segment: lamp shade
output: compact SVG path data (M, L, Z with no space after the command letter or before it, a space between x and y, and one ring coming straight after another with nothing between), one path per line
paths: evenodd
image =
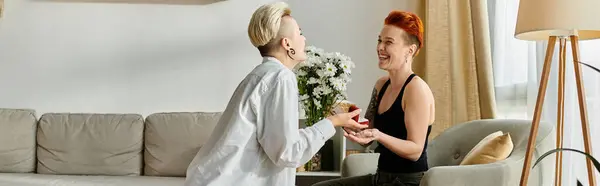
M515 38L523 40L530 40L534 41L547 40L549 36L563 36L578 35L579 40L587 40L600 38L600 0L520 0L515 33Z

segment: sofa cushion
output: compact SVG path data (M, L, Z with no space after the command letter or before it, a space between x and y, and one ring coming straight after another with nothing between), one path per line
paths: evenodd
M514 147L509 133L504 133L501 131L497 131L487 136L478 143L465 157L461 162L460 165L468 165L483 164L492 163L506 159L510 154Z
M35 136L37 121L35 114L35 111L26 109L0 109L0 172L25 173L35 171L35 151L36 145Z
M179 112L177 113L158 113L150 115L146 118L144 162L145 162L144 171L144 175L159 176L175 176L184 177L188 167L200 148L210 136L222 113Z
M5 174L0 174L0 185L15 186L46 186L50 185L57 186L179 186L184 185L185 178L167 177L134 176L95 176L73 175L58 175L38 174L16 173L7 173Z
M37 151L38 161L37 172L43 174L101 175L140 175L142 168L142 161L143 133L144 127L142 115L132 114L84 114L52 113L50 114L44 114L40 119L37 132L37 140L38 146Z

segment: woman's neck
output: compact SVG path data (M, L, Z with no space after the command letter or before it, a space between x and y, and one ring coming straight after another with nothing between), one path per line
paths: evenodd
M405 68L397 70L389 71L388 72L390 80L390 84L393 88L397 88L402 87L405 82L410 75L414 73L411 68Z
M275 58L290 70L294 68L297 63L290 59L287 55L288 54L275 53L271 53L273 54L268 54L267 56L273 57Z

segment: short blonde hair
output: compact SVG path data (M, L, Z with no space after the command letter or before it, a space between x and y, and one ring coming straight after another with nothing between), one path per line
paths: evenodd
M253 14L248 27L248 33L251 43L256 47L260 49L267 45L274 39L278 36L281 24L282 17L291 15L291 10L288 4L284 2L276 2L274 3L267 4L258 8Z

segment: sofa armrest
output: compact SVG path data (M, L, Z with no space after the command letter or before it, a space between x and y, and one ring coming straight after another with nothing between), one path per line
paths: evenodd
M352 154L347 156L343 161L342 168L342 177L346 177L359 176L371 174L375 174L377 169L379 153L358 153Z
M430 186L445 185L452 186L456 185L465 186L498 185L508 185L507 180L508 172L510 171L508 167L502 164L486 164L482 165L473 165L451 166L441 166L430 168L425 174L421 182L421 186Z

